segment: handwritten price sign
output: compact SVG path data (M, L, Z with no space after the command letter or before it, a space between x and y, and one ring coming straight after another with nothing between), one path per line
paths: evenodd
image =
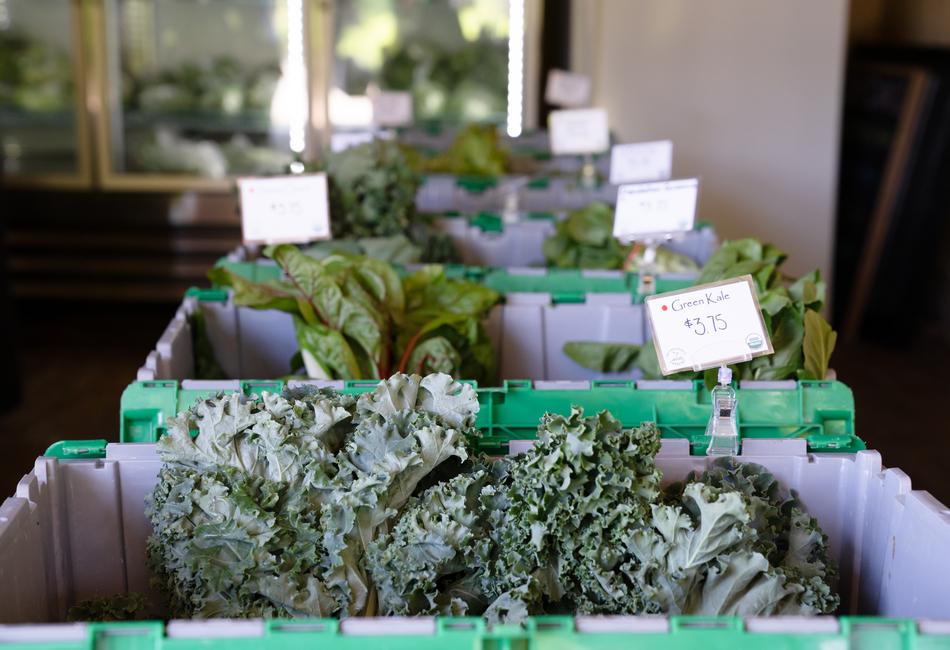
M238 180L241 200L243 239L246 244L266 244L306 242L331 238L327 193L327 181L325 173L314 174L261 178L243 178Z
M747 275L742 277L649 297L645 302L661 371L666 375L688 370L696 371L749 360L755 357L773 353L773 348L760 310L753 278Z

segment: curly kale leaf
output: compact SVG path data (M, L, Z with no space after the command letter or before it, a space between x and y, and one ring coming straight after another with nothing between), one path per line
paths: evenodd
M629 540L628 549L638 561L631 567L633 575L660 611L679 614L753 616L785 614L810 615L834 612L839 602L830 585L837 573L827 555L827 542L814 519L807 516L793 496L786 496L773 476L761 466L722 459L699 476L690 476L685 484L672 487L665 503L653 506L653 524L635 531Z
M140 620L146 615L146 601L143 595L136 593L124 593L106 597L95 597L83 600L69 608L67 615L68 621L85 622L111 622Z
M381 140L370 142L329 155L326 168L328 174L330 210L334 238L353 237L384 237L406 232L410 225L416 221L415 197L421 180L410 168L398 144Z
M465 461L478 401L473 389L444 377L396 377L386 386L411 386L399 400L384 403L380 394L357 399L327 390L296 389L281 396L265 393L257 400L234 394L205 399L169 423L169 432L157 445L163 465L146 509L154 530L148 544L149 560L160 586L168 593L172 615L207 617L288 616L321 616L371 614L376 611L376 593L363 556L376 539L387 531L421 482L450 457Z

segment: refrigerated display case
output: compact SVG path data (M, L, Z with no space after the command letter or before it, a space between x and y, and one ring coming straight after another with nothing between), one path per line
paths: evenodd
M524 53L533 51L540 14L539 3L531 0L340 0L333 4L332 57L328 94L328 122L334 130L352 130L374 126L372 94L382 91L404 91L411 92L415 125L437 128L474 122L499 124L511 135L519 135L524 125L527 82L537 62Z
M107 188L161 190L229 188L231 176L283 173L304 153L308 123L308 88L305 59L306 34L304 0L100 0L91 3L93 40L102 107L97 157L101 182Z
M83 76L84 63L79 2L67 0L0 0L0 152L4 182L13 185L86 188L92 180Z

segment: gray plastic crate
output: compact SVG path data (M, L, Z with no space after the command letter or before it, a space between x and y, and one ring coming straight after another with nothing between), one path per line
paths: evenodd
M616 379L638 379L639 373L599 373L581 367L564 355L562 346L570 339L641 344L646 340L647 329L643 305L634 304L631 293L589 293L583 303L555 304L548 293L508 293L503 304L493 309L486 323L486 328L498 353L499 379L570 380ZM274 379L288 374L290 360L297 348L291 315L273 310L259 310L236 306L229 300L202 300L194 296L187 296L137 374L138 380L195 379L191 316L200 310L216 359L230 378Z
M37 458L31 471L18 482L15 495L0 504L0 575L6 588L0 590L0 623L36 623L64 621L68 607L81 599L129 591L143 593L158 604L146 567L145 543L151 529L144 512L144 497L153 489L160 464L153 444L108 444L104 458L65 460L47 456ZM805 440L746 440L739 460L762 464L797 494L828 535L830 552L840 569L841 614L950 620L950 516L946 507L926 492L912 490L910 478L899 469L885 469L878 451L806 454ZM49 648L148 647L132 623L107 634L104 626L82 646L87 626L12 628L0 626L0 642L52 643ZM690 471L701 471L712 459L691 455L687 439L666 439L656 459L666 483L684 479ZM176 647L174 625L193 625L207 641L201 647L234 647L235 639L218 639L214 636L254 636L245 628L263 625L252 621L170 623L167 642L156 647ZM786 632L836 629L835 618L791 619L778 617L761 621L760 631ZM432 625L432 619L396 619L387 619L380 633L399 634L401 624ZM596 618L604 632L613 623L615 632L633 619L658 624L665 619L617 618ZM595 647L668 647L634 637ZM937 648L886 637L872 648ZM344 647L398 647L379 635ZM796 647L786 637L776 636L747 647ZM950 625L920 621L921 633L949 634ZM812 647L829 649L862 647L831 639ZM699 637L692 642L722 647L722 636ZM868 632L893 626L894 621L868 621ZM576 639L537 647L587 647ZM265 647L263 638L242 640L241 646ZM713 631L715 619L693 619ZM321 640L308 642L316 647L338 647ZM106 645L113 636L129 643ZM230 633L212 634L215 624ZM684 639L669 648L686 647Z

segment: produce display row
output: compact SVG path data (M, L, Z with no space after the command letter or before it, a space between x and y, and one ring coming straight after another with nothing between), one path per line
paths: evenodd
M437 171L474 196L490 192L495 180L459 182L458 174L509 175L516 165L494 138L469 128L442 154L428 155L398 142L375 141L331 155L319 169L327 173L333 240L308 246L288 244L236 251L208 273L215 288L191 291L121 400L119 434L106 439L65 441L51 446L0 509L0 575L23 588L0 592L2 622L131 621L126 627L74 627L62 632L61 647L122 629L156 645L277 642L299 618L297 642L349 647L381 632L387 645L494 647L513 644L588 648L721 642L799 646L911 643L950 648L950 624L924 622L950 616L950 525L945 506L912 488L901 470L887 469L858 436L852 392L831 370L836 334L821 315L827 287L817 271L795 279L784 274L785 252L751 238L717 244L711 227L699 227L661 249L652 265L660 292L749 275L774 354L732 365L738 455L706 456L709 425L725 408L708 391L722 376L716 370L662 377L638 280L646 249L613 238L611 201L555 206L555 215L525 215L525 207L490 214L428 215L420 204L420 173ZM65 628L31 628L40 645ZM29 628L0 627L0 641L10 637ZM373 617L386 617L386 629L374 628Z

